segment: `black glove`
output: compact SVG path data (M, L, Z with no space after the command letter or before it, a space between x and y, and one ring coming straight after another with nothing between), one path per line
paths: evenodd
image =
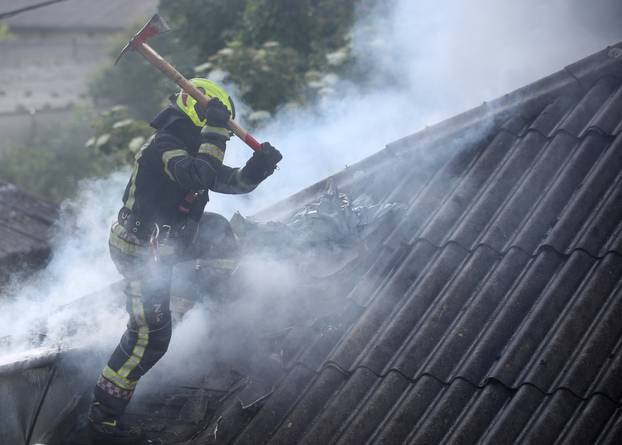
M253 156L248 160L244 169L244 175L247 180L254 184L258 184L272 174L276 168L277 163L282 159L282 154L268 142L266 142L261 145L261 149L253 153Z
M223 103L217 98L213 98L208 102L207 107L203 110L202 115L206 120L208 125L215 127L226 127L231 115L229 111Z

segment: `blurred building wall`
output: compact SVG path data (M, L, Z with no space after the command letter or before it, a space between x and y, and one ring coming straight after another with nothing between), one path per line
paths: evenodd
M84 98L88 79L101 65L110 61L110 49L118 35L137 26L157 9L157 0L109 0L105 2L94 0L69 0L20 14L1 22L9 26L10 36L0 42L0 149L10 143L26 143L51 125L71 117L69 110ZM0 0L0 13L41 2L38 0L26 0L18 2L7 0Z

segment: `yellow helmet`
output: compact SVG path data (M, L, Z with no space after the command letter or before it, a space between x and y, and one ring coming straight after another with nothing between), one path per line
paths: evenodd
M235 108L232 100L225 90L217 84L205 78L194 78L189 81L209 98L218 98L225 106L231 114L231 118L235 119ZM205 127L206 121L199 109L196 100L182 90L177 95L176 103L177 107L187 115L197 127Z

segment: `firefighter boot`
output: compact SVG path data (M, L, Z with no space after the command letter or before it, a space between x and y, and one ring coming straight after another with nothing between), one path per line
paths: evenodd
M93 445L127 445L140 443L144 436L142 430L137 426L124 425L120 423L118 417L109 412L98 402L93 402L88 413L89 433L90 440Z

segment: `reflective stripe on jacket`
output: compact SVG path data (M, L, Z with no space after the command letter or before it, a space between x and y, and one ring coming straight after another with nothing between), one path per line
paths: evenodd
M137 221L143 230L133 230L137 236L143 240L147 239L153 225L170 226L177 229L196 226L209 199L207 191L210 190L221 193L234 194L249 193L258 185L245 180L244 168L233 168L223 164L229 132L224 128L207 127L201 136L201 129L195 126L186 115L173 107L168 107L156 116L151 124L157 132L149 139L137 154L132 174L124 193L123 200L124 208L131 213L133 224ZM180 207L190 192L197 197L185 211L180 211ZM194 220L194 224L189 224L188 219Z

